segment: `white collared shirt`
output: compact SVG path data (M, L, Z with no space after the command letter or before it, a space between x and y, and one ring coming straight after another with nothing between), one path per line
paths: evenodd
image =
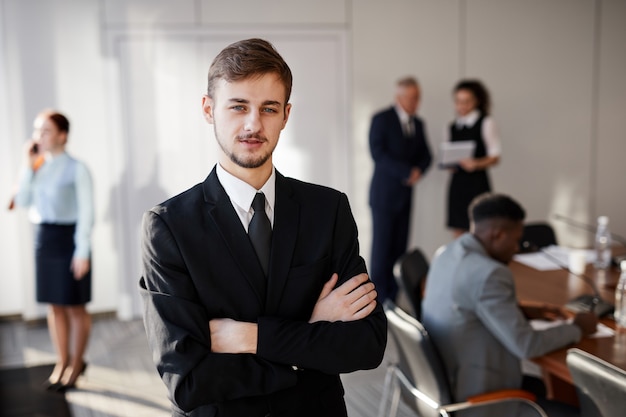
M492 117L488 115L484 119L481 128L481 134L484 140L488 157L489 156L501 156L501 144L498 132L494 121ZM481 115L480 110L474 110L464 116L458 117L454 121L458 129L464 126L471 127L477 122ZM446 128L444 134L445 141L450 141L450 133L449 128Z
M274 167L272 167L272 173L269 178L259 191L252 186L229 173L218 163L216 169L217 176L228 196L235 211L239 217L247 233L248 227L254 213L252 203L256 193L260 191L264 193L266 201L265 206L266 213L273 228L274 220L275 190L275 182L276 176Z
M401 105L395 104L394 107L397 113L399 118L402 125L405 125L410 119L410 115L402 109Z
M413 134L415 128L412 124L411 126L411 132L406 132L408 122L411 121L411 116L413 115L409 115L401 106L396 103L394 107L399 118L402 129L405 135L409 135Z

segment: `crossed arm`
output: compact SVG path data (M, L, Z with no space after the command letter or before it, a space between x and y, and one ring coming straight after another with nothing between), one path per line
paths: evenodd
M376 308L376 291L373 283L368 281L368 274L362 273L353 277L340 286L334 289L339 277L335 272L331 278L324 286L314 307L309 323L324 321L333 322L340 321L347 322L362 319L368 316ZM248 353L257 354L258 328L257 323L243 322L223 318L210 320L209 324L211 343L211 351L215 353Z

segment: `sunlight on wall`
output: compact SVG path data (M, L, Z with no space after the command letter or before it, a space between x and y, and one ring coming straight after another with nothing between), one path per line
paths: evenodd
M590 216L588 204L588 195L580 190L582 184L576 183L574 179L563 177L555 178L554 187L552 193L552 199L549 206L549 213L554 214L558 214L577 221L587 224L595 224L595 221L590 222ZM547 219L554 227L560 244L568 247L581 248L589 247L592 241L592 233L570 225L558 220L551 219Z
M279 142L274 153L273 160L276 169L283 175L305 181L314 182L318 182L323 181L321 173L316 173L311 167L310 163L311 155L307 155L299 145L296 130L298 119L297 113L292 112L291 116L287 124L281 133ZM325 166L321 160L318 167Z

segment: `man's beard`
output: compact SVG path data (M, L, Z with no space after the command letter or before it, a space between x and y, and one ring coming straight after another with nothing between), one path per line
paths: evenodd
M243 168L251 169L258 168L265 164L270 158L274 149L270 149L270 151L264 154L253 156L243 157L228 150L218 135L216 126L214 123L214 131L218 144L222 150L229 158L235 164ZM234 139L239 140L255 137L268 142L265 137L255 133L243 136L238 136Z

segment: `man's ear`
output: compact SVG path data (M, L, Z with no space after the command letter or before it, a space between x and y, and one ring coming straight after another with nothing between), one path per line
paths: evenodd
M489 230L489 237L491 242L497 242L501 239L502 239L505 233L506 232L504 227L498 222L492 222L491 226Z
M283 124L282 129L283 127L283 130L286 125L290 114L291 108L292 107L291 103L287 103L285 106L285 108Z
M213 113L214 107L214 103L213 99L206 95L204 95L202 99L202 110L204 117L210 125L214 123Z

